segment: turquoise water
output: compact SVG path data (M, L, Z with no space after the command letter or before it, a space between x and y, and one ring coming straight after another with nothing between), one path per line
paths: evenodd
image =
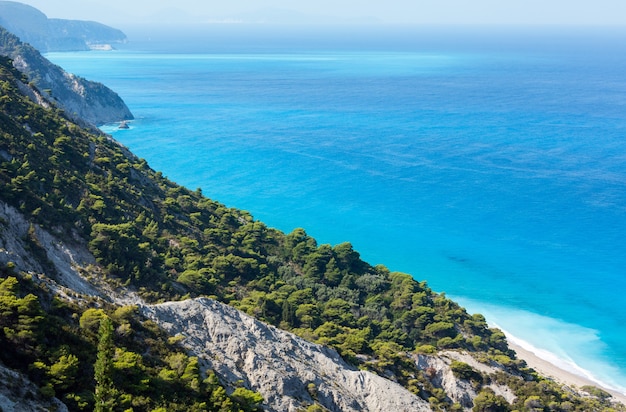
M162 37L130 31L131 42L115 52L50 53L49 59L70 71L104 83L120 93L137 118L126 131L112 125L103 128L171 179L233 207L249 210L256 218L287 232L302 226L322 243L352 242L365 260L407 273L454 298L473 311L485 313L489 321L561 365L626 392L626 241L626 60L624 31L593 31L575 32L510 30L493 33L487 30L405 29L290 31L289 35L264 28L223 27Z

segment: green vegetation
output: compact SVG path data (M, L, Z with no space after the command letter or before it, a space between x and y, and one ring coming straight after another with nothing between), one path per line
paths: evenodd
M470 380L474 381L478 383L482 383L483 379L482 375L477 371L469 365L463 362L457 361L453 361L450 366L452 371L458 379Z
M237 389L229 396L211 372L205 377L201 376L197 358L188 356L153 323L140 318L136 306L83 310L78 306L53 298L44 305L42 301L51 296L26 277L19 280L5 267L0 284L0 320L2 328L0 334L0 361L8 366L25 372L40 386L42 394L48 397L57 396L73 411L151 411L163 408L168 411L256 411L262 400L259 394L241 388ZM41 294L41 298L32 293Z
M508 412L511 410L509 405L505 398L499 395L496 395L494 391L489 388L485 388L477 396L474 401L474 406L472 410L475 412Z
M509 348L502 331L488 328L482 315L469 315L462 307L408 275L365 263L349 243L321 246L301 228L287 235L268 227L244 211L228 208L203 196L200 190L191 191L172 183L110 138L81 129L54 110L45 109L32 103L18 91L19 74L4 57L0 62L0 198L69 244L83 238L106 273L106 280L115 287L132 287L147 301L154 302L206 295L231 305L266 322L291 331L307 339L333 347L349 362L392 378L431 403L434 410L456 410L443 390L433 386L431 374L416 367L414 353L431 353L444 348L473 352L486 363L499 363L513 374L503 374L522 404L511 406L484 386L491 380L505 380L502 376L483 376L464 363L453 364L453 372L462 379L471 380L481 391L474 410L528 410L524 403L549 405L554 410L593 410L610 405L605 398L582 399L527 371ZM189 357L151 322L141 318L133 307L115 308L100 302L66 303L23 275L6 266L0 286L0 347L11 348L0 353L0 361L28 373L48 396L57 395L73 410L189 410L257 410L262 401L259 395L240 387L229 396L213 374L202 376L197 359ZM28 241L43 267L50 267L33 229Z
M115 354L115 348L113 342L113 322L105 315L100 319L99 333L99 337L97 349L97 358L94 368L94 372L96 384L94 392L94 412L112 411L115 401L116 394L112 378L113 370L113 361Z

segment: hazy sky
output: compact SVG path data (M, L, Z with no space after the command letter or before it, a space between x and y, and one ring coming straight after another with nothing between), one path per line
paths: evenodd
M132 22L179 21L207 22L226 21L307 22L350 22L379 21L385 23L450 24L574 24L597 25L626 25L626 0L314 0L303 2L288 0L84 0L22 0L22 2L38 8L50 17L101 21L105 24L127 26Z

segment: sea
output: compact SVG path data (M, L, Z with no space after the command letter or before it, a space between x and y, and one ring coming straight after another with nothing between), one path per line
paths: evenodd
M112 123L101 128L174 181L227 205L249 211L255 218L287 233L301 226L322 245L350 241L365 261L407 273L461 303L470 313L483 313L490 324L505 331L510 338L543 358L610 388L626 392L626 29L611 27L525 27L287 26L220 24L199 27L123 27L130 40L111 51L49 53L45 56L68 71L109 86L123 98L136 117L125 131Z

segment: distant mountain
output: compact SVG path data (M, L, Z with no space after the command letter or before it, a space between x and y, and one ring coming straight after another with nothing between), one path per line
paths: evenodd
M308 13L289 9L273 8L263 8L252 11L219 17L214 17L208 21L227 23L262 24L295 24L299 25L338 24L374 24L381 23L380 19L370 16L339 17L326 14Z
M126 35L120 30L96 22L59 19L50 19L43 13L37 9L28 5L17 2L7 1L0 1L0 25L16 35L23 41L30 44L41 52L82 50L112 48L114 44L127 41Z
M125 120L133 119L133 115L120 97L114 92L100 83L93 82L66 72L46 59L33 47L20 41L15 35L0 27L0 54L11 58L15 67L28 76L41 93L42 98L64 110L70 118L84 125L86 121L93 125L98 125Z

